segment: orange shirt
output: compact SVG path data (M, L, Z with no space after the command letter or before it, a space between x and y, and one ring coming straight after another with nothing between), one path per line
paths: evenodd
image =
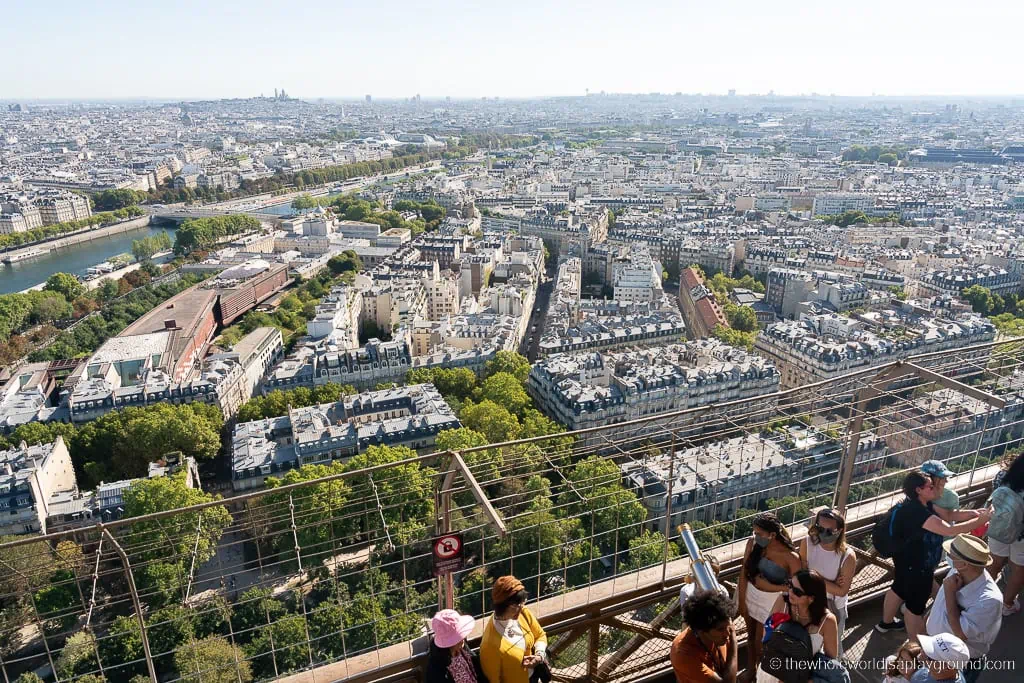
M679 683L705 683L716 680L715 676L720 678L725 671L726 651L728 646L724 645L707 649L696 634L687 627L673 641L670 653L670 658L676 678Z

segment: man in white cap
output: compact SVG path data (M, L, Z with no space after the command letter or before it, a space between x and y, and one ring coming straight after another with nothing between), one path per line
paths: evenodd
M921 647L923 668L917 670L911 678L911 683L935 683L949 681L955 683L964 683L964 679L961 669L971 658L966 644L956 636L948 633L944 633L932 636L920 635L917 639Z
M925 628L929 635L952 634L965 643L968 649L971 661L963 670L966 683L977 681L984 666L985 657L1001 628L1003 596L995 581L985 568L993 562L987 545L983 540L967 534L961 534L944 542L943 547L949 557L952 567L935 599Z

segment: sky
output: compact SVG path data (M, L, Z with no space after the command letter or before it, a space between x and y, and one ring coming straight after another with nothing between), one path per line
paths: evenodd
M1019 0L801 0L629 0L471 1L349 0L181 0L141 3L136 0L7 0L0 50L0 99L213 98L250 97L283 88L294 97L471 97L527 97L609 92L751 93L869 95L1010 95L1024 93L1024 58L1014 37L1024 21L1024 3Z

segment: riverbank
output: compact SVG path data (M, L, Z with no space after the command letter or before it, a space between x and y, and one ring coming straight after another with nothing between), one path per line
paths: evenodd
M112 226L101 235L92 235L93 239L74 243L62 242L62 246L37 256L9 264L0 265L0 294L20 292L34 288L56 272L66 272L83 278L87 276L89 268L119 255L131 252L133 241L166 232L173 240L174 232L167 228L161 228L135 223Z
M150 216L147 215L129 219L102 227L71 233L66 236L13 249L5 253L3 257L16 259L19 255L36 251L42 251L49 253L94 240L126 232L148 226L150 222Z
M84 281L85 286L90 290L98 288L107 280L118 280L125 275L141 268L142 262L135 262L121 268ZM154 254L152 258L152 262L159 265L170 261L173 256L173 252L169 250Z

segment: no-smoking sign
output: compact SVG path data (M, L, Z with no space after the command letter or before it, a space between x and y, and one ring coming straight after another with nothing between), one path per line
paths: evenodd
M451 533L436 538L433 543L433 575L438 576L461 570L463 565L463 542L461 534Z

